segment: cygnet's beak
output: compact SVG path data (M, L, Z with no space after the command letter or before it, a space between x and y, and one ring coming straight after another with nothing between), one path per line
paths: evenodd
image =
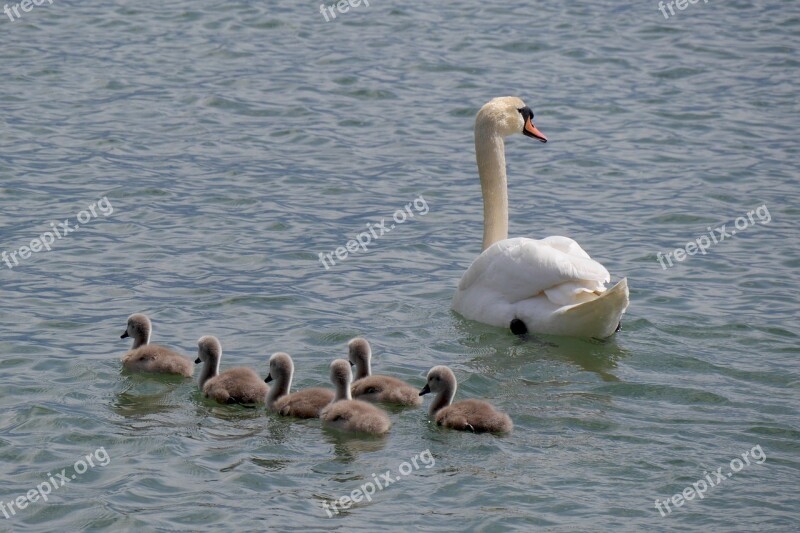
M270 383L273 379L270 372L266 378L265 378L264 382L266 383Z
M427 384L420 390L419 395L420 396L422 396L426 394L431 392L429 387Z
M199 357L195 360L195 364L199 364L201 363L201 359Z
M127 330L120 336L121 339L128 338L129 336Z
M355 366L355 363L351 361L350 362L351 367Z
M545 143L548 141L547 137L540 131L536 128L532 121L530 117L525 119L525 124L523 130L523 135L540 140L540 142Z

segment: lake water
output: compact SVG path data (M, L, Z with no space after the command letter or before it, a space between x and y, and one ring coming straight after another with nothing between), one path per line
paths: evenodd
M656 2L368 2L326 21L317 3L171 1L79 3L57 0L0 17L0 251L19 253L13 269L0 262L0 464L1 531L191 531L223 527L231 530L450 531L796 531L800 526L800 394L798 118L800 4L776 0L696 2L665 18ZM502 330L463 320L449 309L456 282L480 250L482 214L471 128L478 108L494 96L519 95L535 110L537 126L551 138L546 146L520 136L507 143L512 236L568 235L631 287L631 304L618 334L606 342L548 337L523 341ZM356 438L321 429L318 422L279 419L260 410L216 405L201 397L193 381L121 373L120 357L130 344L118 338L132 312L148 312L154 323L153 340L194 355L200 335L216 334L224 345L223 367L250 366L266 376L268 355L281 349L295 357L297 387L326 385L328 365L357 334L372 340L375 370L422 386L429 367L447 363L459 378L458 398L486 398L511 415L516 429L507 437L437 430L424 409L392 410L393 428L385 439ZM326 271L319 258L421 196L428 209ZM330 518L323 507L387 473L398 480ZM66 221L71 233L23 259L19 248ZM674 252L724 226L727 238L678 262ZM36 488L51 479L57 488L43 500Z

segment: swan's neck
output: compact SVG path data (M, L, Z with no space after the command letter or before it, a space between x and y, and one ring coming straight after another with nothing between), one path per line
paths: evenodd
M370 358L366 357L358 360L356 364L356 374L355 379L361 379L367 377L371 375L371 363Z
M350 385L347 381L339 381L336 385L336 395L334 401L347 400L352 400Z
M149 344L151 331L149 329L140 335L137 335L134 339L132 349L136 349L142 346Z
M449 386L439 392L430 406L429 413L432 417L441 409L450 405L451 405L456 392L457 386L455 384L451 387Z
M219 364L220 362L218 358L211 357L208 361L203 364L203 368L200 375L198 379L199 386L201 390L206 382L219 374Z
M289 373L279 375L270 389L267 398L267 406L271 408L276 400L284 396L289 394L293 377L293 371L287 372Z
M484 213L484 229L482 250L486 249L494 243L508 238L508 201L506 167L503 138L495 132L488 129L476 127L475 136L476 157L480 179L483 199Z

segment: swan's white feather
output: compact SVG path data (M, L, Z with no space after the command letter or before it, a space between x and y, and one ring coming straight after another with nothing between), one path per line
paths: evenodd
M627 305L627 284L610 298L603 298L610 275L603 265L592 259L572 238L553 236L542 240L515 238L500 241L487 248L472 264L462 278L453 301L453 309L467 318L499 327L508 327L512 319L520 318L531 331L573 336L604 337L611 335Z
M572 305L577 303L581 303L595 299L599 292L603 292L606 289L600 283L600 288L597 287L598 282L594 281L578 281L574 282L568 282L546 290L544 292L548 300L558 305Z
M459 282L459 291L468 291L474 285L492 289L512 301L518 301L538 295L546 290L554 288L564 283L576 281L593 282L588 288L595 290L601 289L604 282L610 281L610 274L601 264L591 259L574 240L564 237L550 237L542 240L523 238L505 239L494 244L484 251L472 264ZM559 247L554 247L553 242L559 243Z

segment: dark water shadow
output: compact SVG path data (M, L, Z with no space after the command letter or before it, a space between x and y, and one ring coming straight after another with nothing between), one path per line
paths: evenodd
M537 334L515 335L508 329L496 328L457 317L455 330L460 336L459 342L473 352L481 353L470 360L472 364L490 371L501 372L511 372L524 364L539 360L562 361L588 372L596 373L603 381L620 381L613 371L619 361L630 356L630 352L621 345L623 331L605 339L586 339Z

